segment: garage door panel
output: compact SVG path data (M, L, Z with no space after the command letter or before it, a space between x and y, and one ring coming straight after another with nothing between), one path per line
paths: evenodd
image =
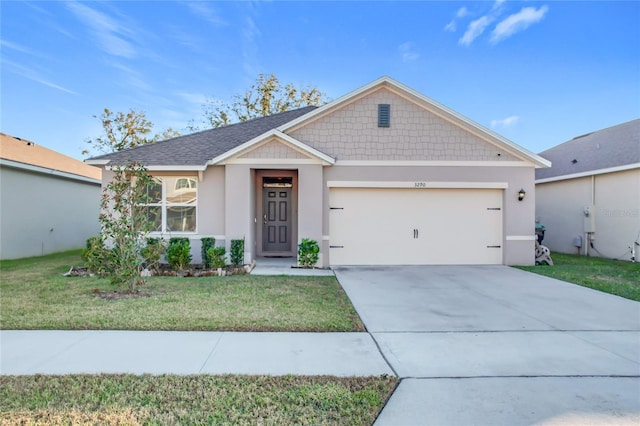
M502 264L502 192L498 190L404 189L348 188L331 188L330 230L331 263L335 265L356 264L365 265L384 264Z

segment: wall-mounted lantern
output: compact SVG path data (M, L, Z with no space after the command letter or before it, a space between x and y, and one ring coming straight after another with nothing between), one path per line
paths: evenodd
M518 201L522 201L525 197L526 192L525 191L524 189L520 189L520 191L518 193Z

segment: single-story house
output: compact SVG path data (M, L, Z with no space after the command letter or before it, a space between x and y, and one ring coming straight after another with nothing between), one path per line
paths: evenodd
M640 240L640 118L625 123L576 137L539 154L553 163L553 167L536 170L536 214L538 221L546 227L544 244L553 251L629 260L634 247L637 260Z
M23 139L0 133L0 259L11 259L41 255L84 247L88 237L98 234L100 229L98 218L100 206L102 170L95 167Z
M321 107L307 107L92 158L88 163L104 167L103 186L112 176L108 166L129 161L143 162L162 187L162 195L149 207L151 216L157 218L157 236L188 236L192 241L194 261L199 258L198 239L209 235L228 248L231 239L245 238L245 262L261 257L295 257L298 243L305 237L318 241L320 248L319 266L396 264L534 264L535 228L535 168L548 167L551 163L389 77L383 77Z

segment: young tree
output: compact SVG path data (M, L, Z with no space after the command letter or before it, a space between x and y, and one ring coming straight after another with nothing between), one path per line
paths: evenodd
M104 135L91 139L87 139L88 148L82 151L82 155L87 155L91 153L109 153L134 147L173 137L180 136L178 132L170 128L153 136L150 136L154 125L146 118L146 114L142 111L138 112L130 108L129 113L119 112L113 112L106 107L100 116L93 116L100 120L104 131Z
M272 74L268 75L260 74L257 79L244 94L234 95L230 102L210 100L203 106L203 117L201 121L204 128L214 128L286 111L306 106L319 106L327 102L326 95L313 86L297 87L293 83L282 84L276 76ZM191 131L199 130L200 126L192 121L189 126Z
M153 181L152 177L148 174L146 168L140 163L131 162L125 165L113 167L114 176L104 189L101 199L101 212L99 219L101 226L101 237L108 247L104 266L112 284L125 289L130 292L135 292L136 285L144 283L144 279L140 277L142 251L146 244L146 237L153 228L153 223L149 220L145 206L149 200L147 189Z

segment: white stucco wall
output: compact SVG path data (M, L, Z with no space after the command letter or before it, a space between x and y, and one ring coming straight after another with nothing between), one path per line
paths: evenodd
M594 206L591 212L594 222L593 244L597 252L588 247L589 255L626 259L630 258L629 247L638 239L640 231L640 170L636 169L561 181L536 184L537 200L536 217L546 228L546 235L543 243L553 251L565 253L578 253L578 249L574 246L574 239L580 235L585 242L584 207Z
M99 234L99 217L101 188L99 183L91 183L47 174L0 166L0 259L10 259L35 256L85 247L87 237Z

